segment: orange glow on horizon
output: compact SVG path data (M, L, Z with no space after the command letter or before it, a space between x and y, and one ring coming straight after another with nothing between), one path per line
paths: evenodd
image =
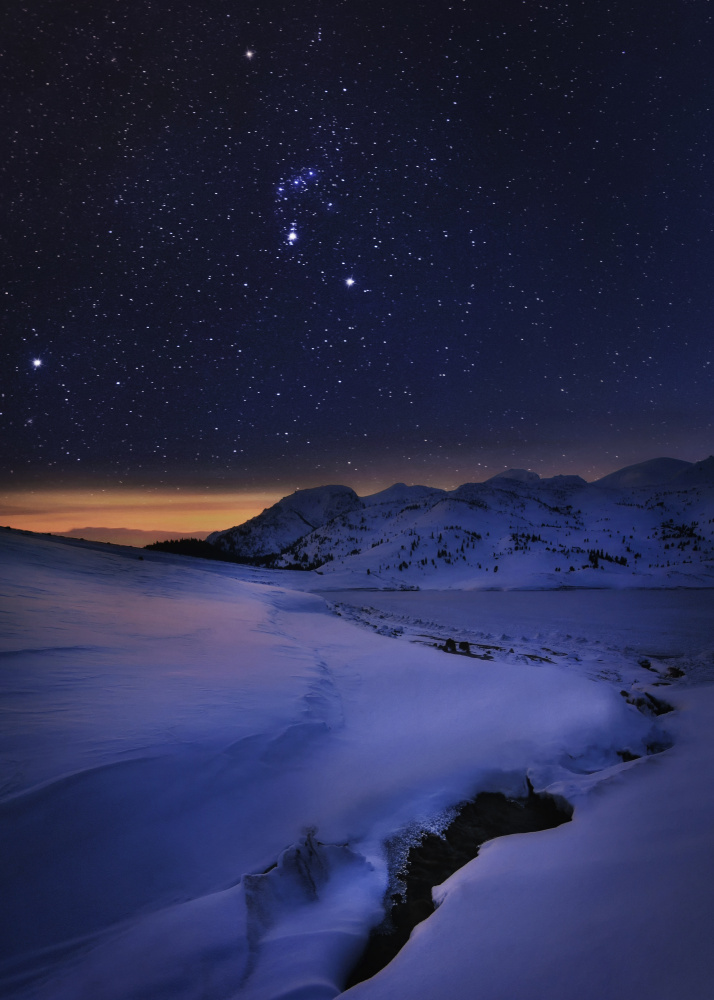
M141 487L121 485L104 488L88 485L60 488L30 488L18 485L0 492L0 525L33 531L60 534L90 528L105 529L96 538L126 544L143 544L148 540L139 536L141 532L155 532L165 536L195 534L201 536L241 524L299 488L306 489L330 483L351 485L360 497L376 493L398 482L427 485L449 490L463 483L483 481L510 467L530 468L544 478L564 471L556 462L545 462L531 455L516 461L512 455L499 452L470 463L463 469L432 468L418 471L402 463L374 467L369 474L334 469L319 476L296 477L297 482L283 482L271 489L235 490L162 485ZM621 463L611 461L587 468L583 477L592 480L625 464ZM138 532L135 540L129 541L121 532ZM583 470L567 467L566 472L583 474ZM84 537L93 538L88 531Z
M225 529L241 523L257 514L280 499L283 494L272 492L213 492L184 489L180 490L127 488L100 490L84 489L12 490L0 494L0 524L31 531L61 533L88 527L98 527L171 532L179 534L202 533Z

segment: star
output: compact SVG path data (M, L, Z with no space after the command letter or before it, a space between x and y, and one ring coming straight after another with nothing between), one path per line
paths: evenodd
M288 234L287 238L289 243L294 243L298 238L297 232L293 228Z
M32 364L34 368L38 368L42 365L42 361L38 358L34 358L32 361Z
M353 278L351 277L350 277L345 280L346 286L351 287L355 283Z
M248 49L245 53L245 57L249 60L250 60L254 57L255 53L253 50Z

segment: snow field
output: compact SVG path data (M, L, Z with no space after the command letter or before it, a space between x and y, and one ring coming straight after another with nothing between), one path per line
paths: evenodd
M643 775L659 774L652 757L621 765L618 750L642 754L673 717L647 718L620 695L620 684L590 674L577 660L528 661L521 643L487 661L447 655L433 648L387 638L329 613L323 598L252 580L284 581L285 575L156 554L62 542L0 532L0 583L8 621L0 657L2 798L0 802L0 880L3 899L0 982L7 997L61 1000L155 998L316 998L337 996L371 926L379 921L388 875L383 843L398 832L432 824L451 806L483 789L522 793L526 777L576 801L575 823L535 838L543 847L542 872L557 871L561 853L577 867L585 848L566 847L563 830L597 827L597 802L614 802L611 821L627 834L622 810ZM350 992L411 998L437 981L403 963L432 961L445 993L457 997L474 968L460 952L473 953L475 915L459 911L450 962L442 962L441 938L423 954L417 943L438 932L463 892L467 911L473 899L471 874L504 840L449 881L446 901L389 968ZM648 840L640 826L639 852L660 851L666 832ZM703 776L699 774L678 792L680 808ZM592 869L593 885L608 872L605 852L602 871ZM680 759L679 746L656 760ZM572 883L563 876L555 880L563 894ZM637 664L626 683L640 683Z

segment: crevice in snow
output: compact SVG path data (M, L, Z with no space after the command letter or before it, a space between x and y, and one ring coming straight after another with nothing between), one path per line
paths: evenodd
M573 813L572 807L566 802L547 795L536 794L528 781L528 796L512 798L499 793L485 792L461 805L441 832L424 831L416 838L407 836L411 841L396 884L391 887L386 905L390 908L383 923L372 931L365 950L349 976L346 989L373 976L388 964L406 943L414 927L433 913L436 908L432 896L432 890L477 856L480 846L487 841L504 835L550 829L569 821ZM403 840L387 844L388 853L398 856L403 850Z
M645 715L650 716L658 716L669 713L673 711L673 706L659 698L646 691L641 694L632 694L624 690L620 692L622 696L626 698L628 704L632 705Z

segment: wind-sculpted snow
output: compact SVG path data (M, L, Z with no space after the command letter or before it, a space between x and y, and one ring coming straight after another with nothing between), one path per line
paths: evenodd
M673 751L575 782L565 780L550 787L575 802L575 821L551 832L498 839L482 847L479 857L432 891L437 913L417 927L406 947L382 973L346 993L349 1000L441 1000L444 996L488 1000L524 996L532 1000L603 1000L631 1000L635 998L709 1000L714 963L707 936L713 913L714 861L711 850L714 811L708 790L714 758L711 724L714 717L714 688L692 689L677 699L682 714L675 724L678 738Z
M708 787L691 754L711 754L710 699L632 655L587 647L544 650L535 634L516 635L461 656L445 652L444 633L419 636L405 613L399 639L334 612L321 597L288 589L291 574L33 536L0 531L0 581L5 619L0 660L0 993L15 1000L154 1000L320 998L338 995L373 925L380 923L391 873L385 844L411 830L437 829L454 806L482 791L525 795L528 783L575 803L574 833L535 833L537 872L530 880L509 840L510 872L499 904L496 869L485 868L485 899L468 866L439 891L440 907L383 973L354 989L366 997L467 996L481 939L471 930L490 919L503 928L507 907L516 907L524 934L535 903L521 886L546 895L550 914L566 912L573 927L589 919L567 895L587 850L593 854L585 869L589 905L603 924L592 937L598 958L616 982L623 956L611 939L621 935L615 844L581 829L591 815L599 836L610 822L622 843L638 837L638 853L627 847L627 889L646 884L642 906L627 907L635 949L642 948L664 899L671 910L671 928L692 927L675 860L661 861L670 834L687 879L696 866L708 878L711 808L698 806L695 790ZM687 966L676 970L683 995L693 997L709 958L686 951ZM491 995L530 995L530 966L541 968L534 948L519 949L520 986ZM687 817L683 824L656 819L662 773L668 808ZM687 711L658 716L646 711L649 693ZM690 703L699 702L696 737L685 727ZM694 912L704 927L706 914L696 888ZM440 994L422 963L439 972ZM627 804L638 797L638 821L632 820ZM577 972L570 942L568 980ZM675 740L672 751L650 754ZM655 879L648 858L658 858Z

